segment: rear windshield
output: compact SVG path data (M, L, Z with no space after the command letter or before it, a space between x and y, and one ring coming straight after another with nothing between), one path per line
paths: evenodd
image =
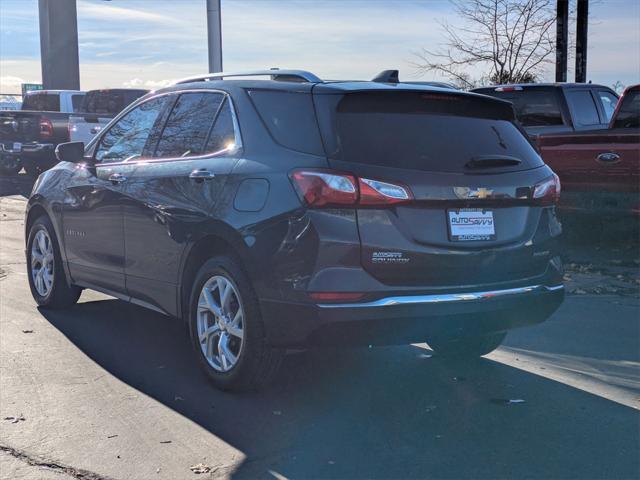
M147 90L121 90L116 89L112 90L99 90L87 92L83 100L81 110L83 113L104 114L114 116L135 100L147 93Z
M476 90L476 92L491 96L512 102L518 120L524 127L563 125L563 121L556 93L553 89L529 88L525 88L522 90L510 91L506 92L496 91L494 89Z
M613 123L612 128L633 128L635 129L640 128L640 90L634 90L626 93L623 97L621 106Z
M532 168L542 165L542 161L520 129L510 119L513 115L509 106L471 97L393 92L395 93L359 93L343 95L324 95L316 97L322 133L330 158L343 161L416 170L446 172L467 172L467 164L480 157L514 157L521 162L516 166L509 166L508 171Z
M58 94L36 93L38 94L29 94L24 97L21 109L24 110L47 111L58 112L60 111L60 99Z

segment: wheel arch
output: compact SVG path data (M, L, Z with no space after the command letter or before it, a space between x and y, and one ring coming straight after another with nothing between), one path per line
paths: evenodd
M184 322L186 322L188 317L188 310L189 298L191 291L191 286L200 267L203 263L214 255L231 255L247 273L250 279L254 278L253 273L249 267L251 263L246 261L249 251L240 235L224 232L228 234L210 233L205 235L192 244L184 256L180 276L180 281L178 291L178 306L177 311Z
M30 231L33 224L37 219L43 216L47 217L53 226L55 236L63 266L64 272L68 283L73 284L67 261L66 252L63 235L62 226L51 212L47 209L45 205L39 201L36 201L32 198L29 202L25 219L25 251L29 236Z

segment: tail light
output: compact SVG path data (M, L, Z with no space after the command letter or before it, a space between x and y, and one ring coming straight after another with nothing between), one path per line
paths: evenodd
M39 133L41 138L49 138L53 137L53 127L52 123L50 119L46 117L41 117L39 124Z
M545 205L550 205L558 203L561 191L561 185L559 177L554 173L553 175L535 186L533 192L533 199L538 203Z
M409 201L413 199L411 191L403 185L364 178L358 178L353 175L329 170L296 170L291 174L291 178L298 193L308 206L314 208L337 206L385 206Z

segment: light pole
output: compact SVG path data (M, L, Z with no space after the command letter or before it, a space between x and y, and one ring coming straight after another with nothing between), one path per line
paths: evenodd
M41 57L42 80L44 89L67 89L76 90L80 89L76 0L39 0L39 18Z
M208 43L208 57L209 71L210 73L222 71L222 47L221 24L221 11L220 4L221 0L207 0L207 21Z

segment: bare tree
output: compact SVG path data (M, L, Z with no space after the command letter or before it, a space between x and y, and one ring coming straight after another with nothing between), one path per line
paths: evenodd
M468 71L471 66L482 69L482 81L497 83L531 82L537 79L546 64L551 62L555 47L555 13L553 0L451 0L461 24L457 26L441 21L446 41L440 49L434 51L426 49L416 53L417 60L412 63L418 72L438 72L448 77L457 84L467 88L476 86Z

